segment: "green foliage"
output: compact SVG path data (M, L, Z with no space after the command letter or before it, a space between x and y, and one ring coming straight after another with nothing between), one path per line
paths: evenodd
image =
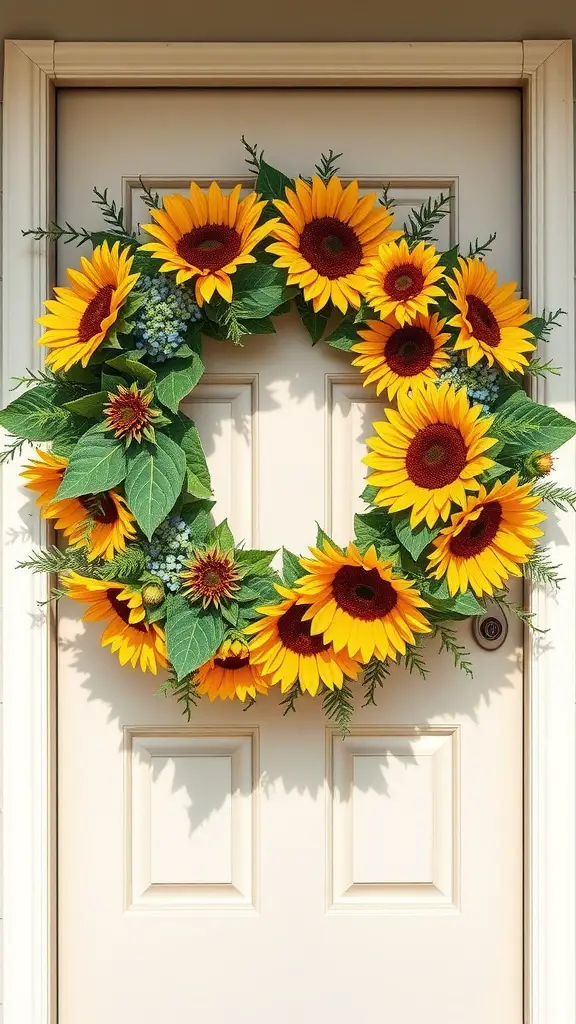
M263 159L263 151L260 156L258 171L255 187L256 191L261 195L263 199L271 200L277 198L285 199L285 188L294 188L294 181L276 168L270 165ZM272 215L276 216L277 212L272 208Z
M71 397L68 389L62 389L57 383L42 383L30 389L16 398L4 409L0 411L0 425L13 435L32 441L48 441L72 426L74 422L71 412L62 405Z
M16 457L20 457L24 446L30 443L27 439L13 438L9 438L5 448L0 454L0 466L12 461Z
M216 545L222 552L230 552L234 550L235 544L234 538L226 519L225 519L214 528L209 534L206 539L206 546Z
M435 623L433 629L432 636L440 639L439 653L446 652L453 658L454 666L470 677L473 677L472 663L468 660L470 656L470 652L462 645L457 642L455 630L441 623Z
M186 489L193 496L199 498L210 498L212 494L211 480L204 451L198 431L193 421L183 414L179 412L173 421L170 430L170 436L180 447L184 453L186 464Z
M559 318L566 315L566 312L560 308L553 313L547 313L545 309L540 317L537 317L524 324L524 329L530 332L535 339L549 342L553 328L560 326L560 320Z
M558 589L560 584L564 578L558 575L559 564L554 565L551 561L549 552L545 549L536 547L531 557L523 567L525 577L529 579L535 584L539 586L546 586L552 589Z
M90 243L95 246L101 243L104 239L109 238L110 244L119 240L124 244L135 245L136 241L134 234L129 233L124 223L124 212L122 207L118 208L115 201L109 201L107 188L102 193L94 186L93 191L95 198L91 201L99 208L106 225L109 230L104 232L91 232L83 227L76 229L67 221L64 226L52 221L47 228L38 227L22 231L24 237L31 236L36 240L47 239L51 241L62 241L66 243L74 242L79 246L85 243Z
M365 698L363 706L376 705L376 693L378 688L383 689L386 678L389 676L391 667L389 661L382 661L373 656L364 669L363 681L364 695Z
M390 196L391 183L388 183L382 186L381 195L378 200L379 205L384 206L386 209L391 210L396 206L396 202L394 198Z
M525 368L525 372L530 375L539 378L545 379L547 375L560 375L562 371L561 368L553 365L552 360L544 361L538 358L533 358Z
M134 236L129 235L128 230L124 222L124 211L122 207L118 208L114 200L108 201L108 188L101 192L95 186L92 193L97 197L91 201L99 208L105 223L114 233L124 237L129 237L133 240Z
M257 144L249 144L243 134L240 139L249 156L244 160L252 172L256 175L258 175L260 168L260 163L263 157L264 150L261 150L259 154Z
M476 238L474 243L470 243L468 253L468 258L483 258L486 254L488 252L492 251L493 244L497 236L496 232L489 234L488 240L480 244L478 237Z
M496 418L490 432L500 439L504 446L502 455L509 457L529 455L536 451L552 452L572 438L576 433L576 424L552 408L540 405L530 400L523 391L516 391L497 409Z
M292 295L294 290L286 287L286 273L273 266L255 263L240 266L234 276L233 285L233 299L231 303L227 303L219 297L214 297L207 308L207 313L221 323L225 323L231 314L239 321L264 318L271 314ZM248 324L247 333L251 332Z
M159 209L161 206L159 192L153 192L145 185L141 176L139 176L139 181L142 191L142 200L148 209Z
M333 690L327 689L325 690L322 703L325 714L328 719L334 722L340 733L343 739L350 731L350 727L354 713L353 694L345 679L340 690L335 686Z
M146 571L147 563L145 552L136 544L129 544L124 552L118 552L112 560L103 563L99 573L102 579L120 582L137 582Z
M183 505L180 514L181 518L189 525L191 532L191 539L196 544L204 544L206 537L213 525L212 513L211 511L215 502L208 500L194 500Z
M404 656L404 663L410 674L415 673L419 675L425 680L430 670L426 668L426 664L419 648L423 644L425 638L421 635L417 635L415 645L407 645L406 652Z
M131 377L146 383L153 381L156 377L156 371L147 366L140 361L141 357L141 353L137 351L123 354L107 359L107 365L124 373Z
M222 618L214 608L203 609L200 605L190 605L184 596L168 597L167 604L166 634L168 657L174 668L178 681L182 681L197 668L214 655L224 638L225 628Z
M361 500L368 504L372 504L378 494L379 488L373 485L367 485L360 496Z
M536 613L530 612L508 598L507 593L504 591L499 593L495 592L492 599L502 610L510 612L532 632L542 636L546 634L549 630L540 628L535 623Z
M48 548L41 548L34 551L30 557L17 563L17 568L25 568L30 570L34 573L63 574L70 570L86 575L90 575L91 567L84 552L77 548L69 548L62 550L55 546Z
M287 587L292 587L297 579L301 578L304 572L297 555L291 552L284 547L282 550L282 572L285 583Z
M124 480L126 473L126 457L123 445L101 432L101 425L97 424L82 435L71 453L68 467L56 496L57 500L102 492L115 487Z
M160 433L156 434L156 445L141 444L136 450L130 449L127 454L127 464L125 488L127 503L134 515L138 524L146 536L150 540L155 530L171 511L180 493L186 474L186 455L179 445L165 434Z
M408 221L404 223L404 234L409 247L413 247L421 241L434 241L433 230L450 211L450 205L452 201L452 196L441 193L437 200L430 197L427 201L423 202L418 210L413 209L408 216Z
M236 550L235 557L236 566L240 571L243 579L249 577L256 575L269 575L273 570L269 567L277 552L276 550L244 549L240 548Z
M308 302L304 299L303 294L300 292L296 295L295 304L303 324L314 345L321 340L324 334L330 314L330 308L328 304L318 312L314 311L312 302Z
M410 515L399 514L393 517L394 523L394 528L397 538L415 560L419 558L422 553L439 533L441 526L438 525L433 528L428 527L424 521L419 524L415 528L410 526Z
M190 357L169 359L158 367L155 391L158 401L172 412L177 413L180 403L193 389L200 379L204 371L204 365L200 354L194 351Z
M180 681L175 673L171 671L169 677L160 687L156 692L156 696L174 697L182 707L182 714L186 716L187 721L190 722L193 709L197 706L201 698L197 690L197 683L194 673L190 673Z
M576 512L576 489L562 487L553 482L544 482L546 483L536 484L533 488L533 494L540 496L542 500L546 500L555 507L563 511L571 510Z
M108 399L107 391L100 391L91 393L70 402L65 403L64 408L74 414L89 418L100 419L102 414L102 410Z
M466 617L485 614L484 604L479 601L470 590L451 597L449 593L445 577L441 582L429 580L419 584L423 598L429 602L432 608L450 617L459 616Z
M318 523L316 523L317 528L316 543L316 547L322 550L326 542L338 552L343 553L343 549L335 543L329 535L322 529Z
M302 692L298 680L297 680L286 693L282 700L279 701L279 706L284 708L283 715L285 716L290 712L296 712L296 702L301 695Z
M358 333L358 327L362 325L356 321L354 314L348 314L343 318L338 326L325 340L332 347L345 351L350 351L353 345L357 344L360 340Z
M328 155L322 153L320 159L319 163L315 165L315 169L318 175L326 185L332 176L338 173L339 168L336 162L343 154L341 153L335 153L330 148Z

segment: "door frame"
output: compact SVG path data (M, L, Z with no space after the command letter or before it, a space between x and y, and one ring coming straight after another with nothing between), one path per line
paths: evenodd
M569 316L554 339L554 360L565 368L562 376L536 382L537 398L576 418L574 335L574 243L572 50L569 40L481 43L77 43L11 40L6 42L4 82L4 168L2 405L9 401L10 378L42 365L34 319L40 312L52 278L49 247L22 237L22 227L46 224L53 211L56 88L173 86L316 87L508 87L523 90L525 282L535 310L564 308ZM5 467L0 506L3 525L1 578L3 601L0 636L4 688L3 779L4 1024L56 1024L54 622L38 612L37 602L46 598L46 580L14 568L44 538L44 523L31 514L18 483L17 460ZM576 951L576 771L575 686L576 518L561 514L553 535L564 535L558 554L565 577L559 602L538 589L526 595L541 625L549 628L544 644L525 637L526 917L525 1023L533 1024L574 1024L576 1017L575 955ZM567 486L576 486L574 445L567 445L558 458L559 474Z

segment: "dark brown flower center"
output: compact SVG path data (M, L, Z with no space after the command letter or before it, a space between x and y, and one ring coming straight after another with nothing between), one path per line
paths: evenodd
M496 501L487 503L483 506L478 518L468 523L459 534L450 539L450 551L452 555L464 558L471 558L485 550L492 542L499 528L502 518L502 508L500 502Z
M321 634L311 636L311 621L301 621L307 609L306 606L294 604L278 620L277 626L279 635L284 647L298 654L305 655L315 655L326 649L328 645L324 643Z
M108 525L118 521L118 510L112 498L108 492L104 492L99 494L82 496L78 499L88 513L89 517L98 523Z
M326 217L313 220L305 226L300 238L300 251L302 255L319 274L333 280L355 272L361 264L363 252L361 243L353 229L346 224L333 217Z
M215 658L213 663L217 666L225 669L237 671L248 665L250 660L249 657L234 656L232 655L225 658Z
M126 602L122 601L118 598L118 590L114 589L110 589L106 591L106 595L112 607L117 615L125 624L129 624L131 628L144 633L148 633L148 628L144 621L129 623L129 616L131 610Z
M425 329L413 326L405 326L394 331L385 344L385 358L390 368L401 377L418 375L430 366L435 349L433 339Z
M113 284L108 284L101 288L88 304L81 318L78 330L78 341L81 343L88 343L95 335L101 331L101 323L110 313L111 304L114 288Z
M335 575L332 585L333 596L339 607L353 617L368 621L379 619L387 615L395 606L397 602L397 593L391 583L382 579L377 569L366 569L355 566L343 566Z
M228 264L232 262L239 253L241 248L241 237L234 228L221 224L209 224L194 229L182 236L176 245L177 252L186 262L204 272L213 272L221 269Z
M424 277L420 268L414 265L409 263L396 266L387 272L383 283L384 289L393 301L403 302L412 298L420 293L424 285Z
M492 347L497 347L500 342L500 329L497 321L492 311L484 301L473 295L467 295L468 311L467 318L471 325L473 335L479 340Z
M467 448L460 431L451 425L439 423L429 425L418 432L408 447L406 458L406 468L410 479L415 485L428 489L434 489L446 486L456 480L467 463Z

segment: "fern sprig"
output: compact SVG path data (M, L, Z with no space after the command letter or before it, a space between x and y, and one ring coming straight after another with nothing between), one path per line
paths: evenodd
M335 154L331 148L327 156L322 152L319 163L315 165L315 169L318 175L325 184L338 172L339 168L336 162L343 154L339 153Z
M551 334L554 328L560 326L560 317L565 316L567 312L560 308L553 313L551 312L547 313L545 309L543 310L541 319L544 321L544 326L541 326L539 335L540 339L549 343Z
M244 135L242 135L241 142L249 156L244 160L253 173L257 176L259 175L261 163L264 155L264 151L262 148L259 153L257 143L252 145L248 143Z
M535 612L530 612L508 598L505 592L498 593L496 591L491 598L503 611L508 611L520 620L530 631L540 635L544 635L549 631L536 626L534 621L536 614Z
M120 552L111 560L105 563L100 570L100 578L107 580L126 581L139 579L146 569L146 556L143 550L136 544L130 544L124 552Z
M557 571L561 566L552 564L549 551L543 548L537 546L528 562L524 566L524 575L528 578L535 584L539 586L546 586L552 589L558 589L564 578L560 576Z
M562 511L567 511L570 509L576 512L576 490L566 487L562 487L557 484L552 482L537 484L533 489L533 494L537 495Z
M4 450L0 452L0 466L10 462L15 458L21 456L24 446L33 443L25 439L9 436Z
M388 183L382 186L381 195L378 200L379 205L383 206L389 210L393 209L396 205L396 200L390 196L389 192L392 184Z
M480 243L478 237L476 238L474 242L469 244L468 258L477 258L482 259L487 253L492 251L493 244L497 236L496 232L492 232L484 243Z
M439 653L445 652L452 656L455 667L463 672L467 675L472 678L473 674L472 663L468 660L470 656L470 652L462 645L457 642L455 630L442 623L435 623L434 626L432 636L440 639Z
M142 191L142 200L148 209L159 209L161 205L160 200L159 192L152 192L150 188L146 186L141 176L139 176L139 181Z
M168 678L160 687L156 692L156 696L175 697L178 703L182 705L182 714L186 716L187 721L190 722L193 710L199 703L201 696L198 692L197 688L198 684L195 678L195 672L191 673L179 681L177 677L173 669Z
M350 727L354 712L353 695L352 691L345 680L340 689L336 687L332 690L326 689L323 699L323 708L327 718L334 722L340 733L343 739L350 731Z
M124 237L135 237L130 235L124 221L124 211L123 207L118 207L114 200L110 201L108 198L108 190L107 188L100 192L97 187L93 187L93 193L96 198L91 202L99 208L104 221L107 226L111 228L113 234L117 234Z
M423 642L424 637L418 636L414 645L407 645L404 657L404 663L410 674L414 672L420 675L422 679L426 679L429 672L425 662L424 658L419 649Z
M301 689L297 680L286 693L283 699L279 702L280 706L284 708L283 715L285 716L290 712L296 712L296 702L301 695Z
M17 568L30 569L34 574L43 573L63 575L69 569L83 574L90 575L90 566L83 551L75 548L69 548L62 550L55 546L47 548L40 548L34 551L28 558L17 563Z
M22 231L23 237L31 236L34 240L39 241L45 239L52 242L63 241L66 245L75 242L78 248L84 244L92 242L92 233L83 227L76 229L67 220L63 226L55 222L50 222L46 228L38 227L27 229Z
M452 199L451 195L441 193L437 199L430 198L421 204L420 209L413 209L408 216L408 221L404 223L404 232L408 245L412 247L422 241L435 241L432 231L449 212Z
M390 673L390 667L389 662L380 660L373 656L366 666L364 671L363 684L365 698L363 707L371 705L376 706L376 692L378 688L383 689L385 681Z
M562 368L553 365L552 360L545 362L538 358L534 358L524 368L526 373L535 377L544 378L549 374L555 375L559 376L562 372Z

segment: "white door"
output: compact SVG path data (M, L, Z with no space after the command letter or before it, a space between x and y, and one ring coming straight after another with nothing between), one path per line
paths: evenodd
M81 607L61 604L59 696L59 1024L201 1024L386 1021L410 1024L520 1024L522 1017L522 701L521 633L513 623L504 647L491 654L474 646L468 625L458 635L473 653L474 680L462 675L429 643L427 681L396 669L374 707L358 708L351 734L344 742L326 723L320 701L301 697L297 713L283 716L277 691L245 712L239 704L201 702L188 726L175 702L154 695L158 680L123 668L100 644L98 626L80 624ZM292 175L310 173L321 151L343 151L340 174L369 184L393 181L401 221L409 205L450 186L456 199L440 240L484 238L497 226L493 261L505 280L520 280L520 96L509 90L189 90L63 91L58 105L58 218L96 228L100 222L90 199L93 184L125 197L133 222L145 219L137 175L162 192L186 188L189 180L248 181L240 135L265 147L268 159ZM373 391L363 390L346 354L309 342L297 320L284 317L276 335L247 339L244 347L206 342L207 378L183 405L203 433L220 512L248 545L305 552L319 521L340 543L349 540L362 482L363 440L382 408ZM59 252L59 278L79 254L70 247Z

